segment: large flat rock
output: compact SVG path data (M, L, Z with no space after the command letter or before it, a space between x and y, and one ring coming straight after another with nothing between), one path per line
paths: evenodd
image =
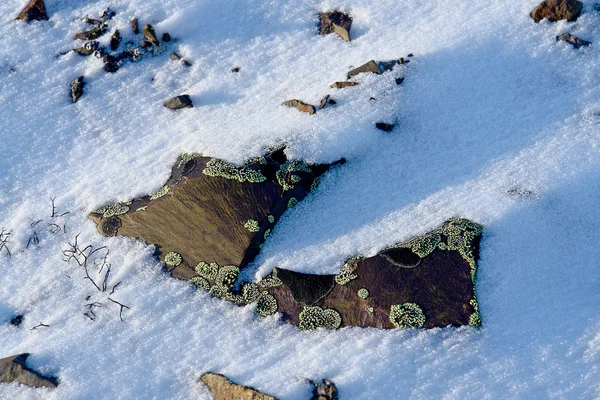
M0 359L0 382L9 383L20 383L31 387L40 388L44 387L49 388L53 388L57 387L58 383L57 379L53 377L46 377L26 366L26 361L30 354L28 353L24 353Z

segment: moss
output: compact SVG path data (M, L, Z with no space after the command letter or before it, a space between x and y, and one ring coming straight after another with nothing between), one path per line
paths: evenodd
M260 227L258 221L252 219L248 219L244 225L244 226L248 231L252 232L256 232L260 231Z
M312 173L311 168L305 163L301 161L296 160L294 161L287 161L281 165L279 169L276 173L276 178L278 182L285 192L294 189L296 183L301 182L301 177L294 173L299 172Z
M330 329L337 329L340 327L342 320L340 315L335 309L323 309L318 306L305 306L303 310L299 315L300 321L299 328L303 330L310 330L322 327Z
M171 251L164 256L164 262L168 265L174 267L175 267L181 264L183 260L182 255L176 252L172 251Z
M425 316L421 307L414 303L404 303L400 304L392 305L390 309L389 318L390 322L396 327L405 329L410 328L422 328L425 322Z
M101 207L101 208L94 211L93 213L102 214L104 218L109 218L115 216L121 215L126 213L130 210L129 206L119 203L116 203L105 206Z
M358 256L350 259L345 263L340 273L334 277L337 284L341 285L345 285L359 277L353 273L355 271L357 264L363 257Z
M273 215L268 215L267 220L268 218L268 222L272 224L275 223L275 219Z
M295 197L291 197L288 201L287 208L289 209L294 207L299 203L297 199Z
M195 276L188 280L195 288L200 288L205 290L209 290L210 288L210 283L204 278L199 276Z
M370 295L369 290L365 288L362 288L358 290L358 296L363 299L367 299Z
M169 191L169 187L165 185L157 192L150 196L150 200L155 200L166 195Z
M219 267L217 263L211 263L201 262L196 265L195 270L198 275L206 279L211 281L215 280L217 276L219 271Z
M271 231L271 229L267 229L264 234L264 239L266 240L269 235L270 235Z
M263 279L257 283L259 287L264 289L269 288L275 287L284 285L283 284L283 282L278 278L271 275Z
M219 269L215 282L216 285L221 286L228 289L232 287L237 279L239 274L239 268L235 266L224 266Z
M269 293L263 292L257 300L256 311L258 314L264 317L275 314L277 312L278 306L276 298Z
M213 177L223 177L227 179L235 180L242 182L260 183L265 181L266 177L258 170L254 170L244 167L238 168L233 164L214 158L207 162L206 167L203 171L203 174Z

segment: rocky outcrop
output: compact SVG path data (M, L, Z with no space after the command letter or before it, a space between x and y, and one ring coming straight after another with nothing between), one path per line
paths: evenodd
M213 394L215 400L276 400L276 398L262 393L250 387L239 385L232 382L226 377L222 375L209 372L201 376L200 379L209 389Z
M46 11L44 0L31 0L25 8L21 12L16 19L19 20L31 21L34 20L48 20L48 17Z
M170 178L158 192L126 203L118 203L105 206L91 213L89 217L97 223L99 232L107 236L120 235L134 237L155 245L160 259L164 260L173 276L184 279L196 278L195 282L199 287L211 288L215 295L225 294L236 280L238 269L244 267L255 258L269 234L285 211L303 199L315 184L317 179L328 167L324 165L311 166L299 161L288 161L282 148L264 156L251 160L243 166L237 166L218 159L206 157L196 154L184 154L175 163ZM201 277L198 271L205 271Z
M352 23L352 19L345 13L338 11L334 11L330 12L323 12L319 13L319 34L324 35L332 33L336 33L346 41L350 43L350 31Z
M531 18L536 22L546 19L553 22L561 20L575 21L580 16L583 5L580 1L574 0L546 0L537 5L530 14Z
M40 388L44 387L49 388L55 388L58 384L58 380L53 377L46 377L26 366L26 361L30 354L27 353L20 354L0 359L0 382L9 383L20 383L31 387Z

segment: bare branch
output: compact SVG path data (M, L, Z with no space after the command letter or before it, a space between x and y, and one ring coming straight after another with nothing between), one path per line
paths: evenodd
M123 282L121 281L118 282L118 283L114 285L109 295L109 296L113 294L114 293L116 288Z
M9 248L8 247L9 238L12 233L12 229L10 232L3 227L0 232L0 252L1 252L3 248L7 253L9 257L11 257L11 253Z
M129 309L131 308L127 306L117 301L116 301L109 297L108 300L109 300L114 303L120 306L120 309L119 316L121 320L122 322L123 320L122 315L123 309Z
M36 330L37 328L42 327L50 327L50 325L44 324L40 322L39 324L31 328L30 331Z

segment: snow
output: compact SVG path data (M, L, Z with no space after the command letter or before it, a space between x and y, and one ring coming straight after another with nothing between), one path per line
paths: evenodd
M600 396L600 278L597 271L600 185L600 107L598 50L600 18L588 1L578 22L534 23L527 15L538 1L365 1L253 0L242 2L151 0L46 0L50 21L29 23L13 21L26 0L0 2L0 226L14 230L9 242L12 258L0 251L0 357L30 351L33 368L60 376L61 386L50 391L3 384L0 398L212 398L197 378L210 370L283 399L307 399L311 388L305 380L328 378L337 384L342 398L596 398ZM279 143L288 143L288 155L325 163L344 157L349 161L327 173L317 191L283 217L249 273L261 277L277 266L304 272L335 273L350 255L371 255L385 247L435 228L451 216L467 217L484 225L477 289L484 327L402 332L352 328L304 333L276 319L255 317L252 307L238 308L193 291L188 284L168 277L152 254L152 247L128 238L102 238L86 214L103 204L157 191L162 186L178 153L197 152L239 163ZM72 36L86 26L78 17L99 15L108 5L117 12L112 26L129 36L128 21L134 16L175 38L163 54L106 74L99 59L59 54L77 45ZM110 247L111 285L122 282L111 297L130 307L119 320L119 307L97 292L76 265L63 262L61 252L78 232L81 243ZM338 91L328 85L344 78L348 68L370 61L396 58L415 53L407 67L378 76L360 75L360 86ZM315 34L316 11L340 9L353 15L352 42ZM327 93L339 103L312 116L279 105L292 97L315 104ZM191 95L196 107L175 113L162 107L163 100L183 92ZM69 101L69 83L79 75L86 76L85 94L75 105ZM554 37L568 31L595 44L577 51ZM102 302L95 322L83 316L85 303ZM377 120L397 121L397 128L388 134L373 128ZM194 64L189 69L169 59L173 50ZM533 198L513 198L506 193L512 189L534 191ZM67 215L51 219L51 196ZM17 311L26 315L20 329L7 323ZM39 234L40 244L25 247L34 229ZM400 87L393 82L399 74L407 78ZM51 222L67 228L52 234ZM50 325L29 331L40 322Z

